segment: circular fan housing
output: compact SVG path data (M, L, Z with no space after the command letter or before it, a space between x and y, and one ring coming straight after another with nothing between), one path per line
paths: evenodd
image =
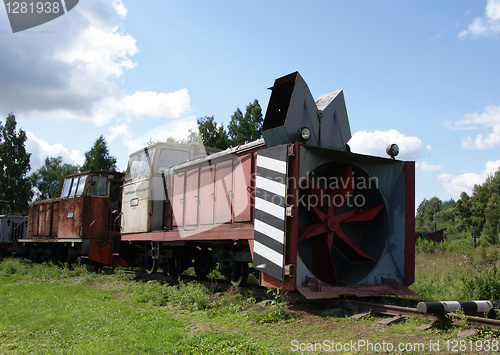
M354 284L364 279L375 267L386 246L388 238L388 221L385 201L378 187L377 178L371 176L359 167L348 163L328 162L314 169L307 177L300 181L299 226L298 253L307 268L321 281L331 284Z

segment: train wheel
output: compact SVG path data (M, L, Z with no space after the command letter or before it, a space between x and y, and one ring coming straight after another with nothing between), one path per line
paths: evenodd
M171 256L173 257L168 258L164 271L164 275L171 277L177 277L180 273L180 267L178 258L175 256Z
M194 268L195 270L196 276L199 278L206 278L206 277L210 272L212 268L211 266L210 259L202 258L200 258L195 260Z
M150 275L156 272L158 267L159 261L159 259L160 247L158 242L151 242L150 244L145 247L144 270Z
M229 280L232 285L236 287L244 285L247 281L248 277L248 263L244 262L235 262L232 264L231 271L230 280Z

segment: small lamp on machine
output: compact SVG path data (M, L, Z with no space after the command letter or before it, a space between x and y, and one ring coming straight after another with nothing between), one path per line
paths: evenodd
M390 144L386 149L386 153L392 158L390 159L395 159L395 155L396 157L399 153L399 148L397 144Z

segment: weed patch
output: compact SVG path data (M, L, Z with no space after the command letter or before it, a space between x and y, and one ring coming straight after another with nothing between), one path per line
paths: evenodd
M187 283L181 282L176 286L167 286L167 302L174 304L190 309L196 310L209 308L211 306L210 297L210 291L203 285L199 283L193 282Z

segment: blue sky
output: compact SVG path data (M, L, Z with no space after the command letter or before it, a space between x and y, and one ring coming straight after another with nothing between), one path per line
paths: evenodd
M463 190L470 194L474 184L480 183L500 166L500 0L471 0L406 2L393 0L377 1L170 1L84 0L68 13L52 21L28 30L12 33L5 8L0 6L0 121L12 110L19 125L28 135L27 149L32 153L31 167L38 170L46 156L63 156L65 162L82 164L84 154L101 133L107 139L110 153L118 158L118 167L125 168L128 154L152 138L181 137L194 127L196 118L209 115L226 126L237 107L243 110L248 103L257 98L265 111L274 79L298 70L315 97L343 88L353 137L350 143L353 151L384 156L387 144L397 143L401 150L400 159L416 161L416 202L436 195L443 200L457 199Z

